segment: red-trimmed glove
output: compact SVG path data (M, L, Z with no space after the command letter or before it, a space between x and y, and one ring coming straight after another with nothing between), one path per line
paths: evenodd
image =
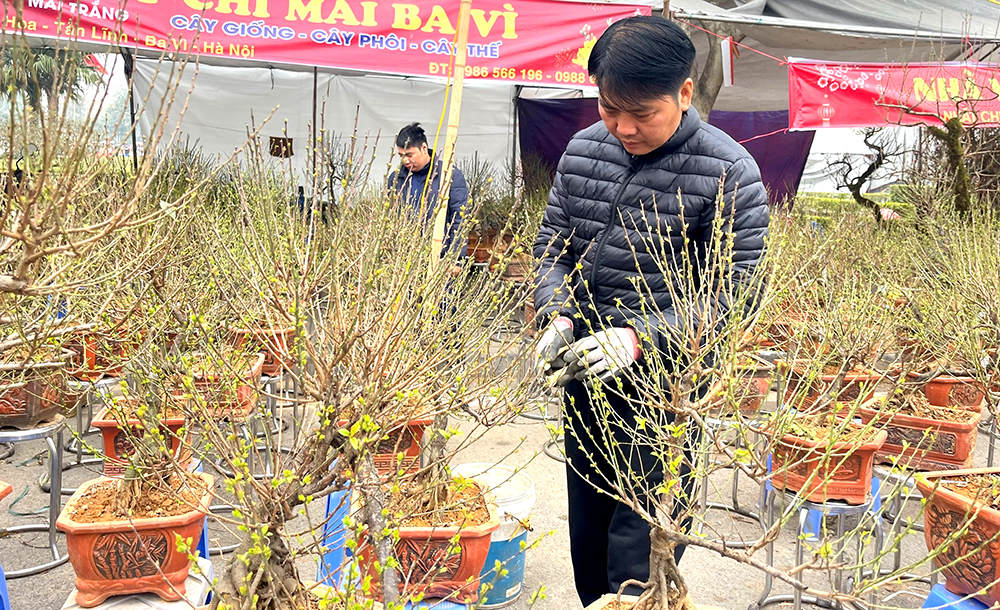
M542 374L549 375L555 370L564 367L562 359L563 354L573 341L573 321L569 318L562 315L553 319L539 336L535 351L538 361L539 368Z
M569 377L592 384L595 379L606 383L619 376L641 357L641 346L637 335L632 328L612 328L586 337L572 344L563 358L567 365L566 370L558 382L562 385L569 382Z

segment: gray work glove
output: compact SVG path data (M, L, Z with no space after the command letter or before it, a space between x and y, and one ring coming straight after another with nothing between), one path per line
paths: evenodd
M540 335L535 350L537 358L539 372L544 375L550 375L553 371L563 367L562 355L574 340L572 319L564 316L560 316L555 318L548 324Z
M586 337L572 344L562 358L567 365L556 384L564 387L572 378L593 385L596 379L606 383L619 376L638 360L641 354L641 346L637 335L632 328L611 328Z

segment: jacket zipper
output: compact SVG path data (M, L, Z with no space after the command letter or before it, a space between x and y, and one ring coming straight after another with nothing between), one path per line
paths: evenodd
M594 258L589 287L592 295L592 305L596 308L598 291L597 276L603 251L610 237L611 229L611 224L617 215L619 207L619 203L626 189L638 171L634 164L630 164L627 176L622 184L619 188L613 201L607 223L602 236L598 243Z

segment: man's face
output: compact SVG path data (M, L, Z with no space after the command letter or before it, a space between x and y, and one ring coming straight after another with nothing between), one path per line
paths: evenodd
M419 147L413 147L405 148L396 147L402 162L403 166L412 172L419 171L426 167L430 161L430 157L426 142Z
M602 119L609 132L622 143L627 152L634 155L642 155L652 152L664 144L676 131L680 123L683 112L689 109L693 92L693 81L689 78L683 84L676 99L669 96L644 101L637 105L626 108L619 108L602 97L599 100L599 111Z

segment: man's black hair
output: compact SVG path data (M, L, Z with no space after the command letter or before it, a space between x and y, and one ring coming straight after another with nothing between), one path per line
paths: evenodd
M427 143L425 132L419 123L415 122L401 129L396 138L396 146L403 149L414 147L418 148Z
M669 96L676 100L682 84L689 77L696 52L691 40L677 24L661 17L649 16L637 16L621 20L611 25L598 40L591 51L587 71L595 79L602 99L621 109L639 106L644 102Z

